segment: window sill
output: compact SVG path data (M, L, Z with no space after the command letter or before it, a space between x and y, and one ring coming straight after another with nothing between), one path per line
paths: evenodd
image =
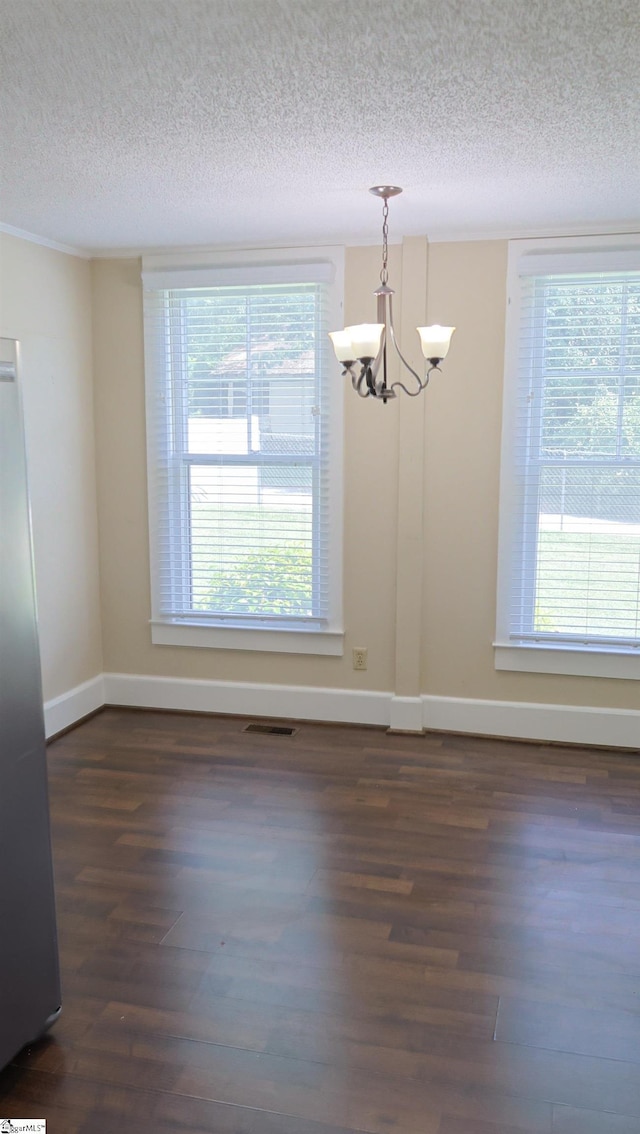
M319 630L230 627L212 626L208 624L160 621L151 621L152 644L252 651L342 656L344 652L344 632Z
M640 650L632 649L584 648L565 646L552 646L533 644L519 644L495 642L495 670L501 670L581 676L629 679L640 679Z

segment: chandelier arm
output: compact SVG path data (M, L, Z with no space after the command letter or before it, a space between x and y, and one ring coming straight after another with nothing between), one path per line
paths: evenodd
M345 377L349 375L352 384L352 388L361 396L369 396L360 394L360 389L363 378L363 374L362 369L359 377L355 374L351 366L345 366L342 376Z
M422 380L419 375L408 362L403 355L396 338L393 320L392 296L390 294L388 298L389 306L389 328L393 344L398 355L406 369L411 373L418 383L419 387L419 392L424 388Z
M401 386L402 390L410 396L417 396L427 388L430 378L432 372L435 371L441 372L440 367L434 364L429 369L423 381L420 381L420 388L413 393L407 389L402 382L398 381L394 382L389 389L393 389L397 386Z
M408 396L413 397L419 396L420 393L422 393L426 385L420 384L419 388L413 392L408 389L400 380L392 383L389 389L393 391L396 387L400 387Z
M371 396L369 388L368 387L365 393L362 392L362 385L366 375L366 368L362 365L359 377L356 377L352 372L352 384L353 388L360 397L365 398Z

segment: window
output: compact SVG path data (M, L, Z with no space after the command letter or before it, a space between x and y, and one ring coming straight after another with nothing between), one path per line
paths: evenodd
M143 269L152 569L152 636L153 642L341 654L340 599L341 519L341 385L337 384L326 330L340 310L341 257L335 251L321 259L278 265L261 261L205 268L157 264L156 258L146 258Z
M511 254L501 500L501 535L496 666L618 676L640 676L640 241L632 240L622 248L603 247L602 241L576 248L574 241L559 242L550 250L536 242L522 242Z

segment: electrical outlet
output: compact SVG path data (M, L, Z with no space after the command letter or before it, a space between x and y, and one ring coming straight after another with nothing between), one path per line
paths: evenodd
M367 648L361 647L357 647L352 649L352 661L354 670L367 670L368 656L367 658L368 652Z

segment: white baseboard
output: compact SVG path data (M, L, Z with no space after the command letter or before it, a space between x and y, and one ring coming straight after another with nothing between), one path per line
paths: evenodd
M392 693L314 687L269 685L106 673L45 704L46 736L53 735L105 704L110 705L297 719L381 726L412 732L431 730L506 737L520 739L640 749L640 711L483 700L425 695L418 698L395 697Z
M424 695L424 728L440 731L450 731L519 739L617 747L640 748L640 711L546 704L494 701Z
M390 703L390 713L389 726L393 731L414 732L422 733L424 727L423 722L424 713L422 697L404 697L392 696Z
M103 675L99 675L94 678L77 686L65 693L44 703L45 732L47 739L67 728L84 717L102 707L105 702Z
M390 715L389 704L393 695L384 692L243 683L106 673L104 679L106 704L204 712L275 717L388 726Z

